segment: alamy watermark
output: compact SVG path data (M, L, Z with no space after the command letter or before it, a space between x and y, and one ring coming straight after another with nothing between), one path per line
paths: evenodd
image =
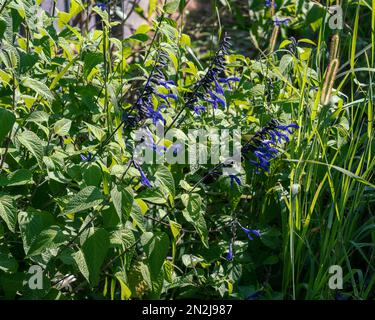
M241 170L241 129L219 129L213 128L208 130L202 129L189 129L187 135L179 130L170 130L165 133L163 126L158 126L153 134L148 128L141 128L135 131L135 143L133 155L133 159L139 164L161 164L165 163L172 164L188 164L191 166L211 164L211 165L226 164L223 168L223 175L238 174Z
M339 289L339 290L343 289L343 271L341 266L337 265L331 265L329 269L329 274L331 274L328 283L329 288L333 290Z
M330 29L335 30L342 30L343 28L343 11L341 6L339 5L333 5L335 6L330 6L328 9L328 11L330 15L328 19L328 25Z
M43 289L43 279L44 271L42 267L38 265L31 265L27 273L31 275L30 276L27 282L28 287L32 290L39 290ZM56 289L60 290L66 288L70 291L72 291L72 289L71 284L77 280L75 276L70 274L68 274L56 280L54 285Z
M28 284L29 288L33 290L38 289L43 289L43 270L41 266L37 265L33 265L29 267L28 273L31 274L31 275L28 281Z

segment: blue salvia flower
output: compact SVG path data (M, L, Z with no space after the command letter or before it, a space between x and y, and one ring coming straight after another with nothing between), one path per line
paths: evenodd
M228 85L229 89L232 90L231 82L239 82L240 80L240 78L236 77L228 77L226 78L220 78L218 79L219 83L223 83Z
M194 112L196 115L200 115L201 113L206 111L206 108L202 105L197 105L199 106L194 106Z
M160 50L156 61L153 69L150 73L148 77L143 91L134 106L138 113L140 120L150 118L155 125L159 120L165 124L165 120L160 110L166 106L164 105L160 106L155 110L154 103L152 97L154 95L163 100L165 104L170 105L168 99L178 100L177 96L171 93L166 93L166 94L158 92L155 86L159 85L164 87L169 90L174 83L172 80L167 80L162 70L167 66L168 62L168 54L161 50Z
M185 105L190 109L194 111L194 109L199 100L201 99L213 105L214 108L217 108L219 104L225 107L225 101L217 95L224 95L224 90L219 81L219 76L224 73L225 67L225 57L229 52L230 45L229 41L229 37L224 36L215 55L212 60L211 64L203 78L198 81L192 88L190 92L185 95Z
M208 90L208 94L210 95L211 99L209 99L205 98L204 100L212 104L214 109L216 109L217 108L219 104L223 107L225 107L226 103L223 99L220 98L217 94L210 90Z
M161 105L155 110L154 111L154 107L150 105L148 105L147 108L147 114L148 118L152 119L153 123L154 124L156 125L158 121L162 121L165 126L166 121L163 116L160 110L166 107L165 105Z
M291 20L290 18L279 19L276 17L273 21L273 22L275 26L279 26L283 24L286 25L288 25Z
M254 235L257 237L261 237L262 235L261 231L259 230L249 229L242 226L238 221L239 220L234 220L231 222L232 228L232 233L234 238L234 234L235 236L237 226L239 226L243 232L245 232L250 241L255 239L251 236ZM234 255L233 248L233 243L234 239L233 237L229 243L229 247L227 255L227 260L231 261L233 259Z
M161 80L157 80L156 83L157 84L162 86L166 88L167 89L171 89L171 87L169 86L174 85L174 81L172 80L166 80L168 81Z
M164 101L170 108L170 102L168 100L169 98L174 100L178 100L177 96L173 94L164 94L156 92L155 91L155 95L164 100Z
M285 132L293 135L293 129L297 129L300 127L298 125L293 123L288 125L283 125L275 120L271 120L267 125L257 132L250 141L246 144L242 150L242 154L246 159L251 152L255 159L256 160L249 160L249 163L253 165L257 168L257 173L261 168L265 171L269 172L270 161L278 155L278 151L275 147L279 144L284 142L289 142L289 137Z
M233 244L232 242L234 241L230 241L229 244L227 256L227 260L232 261L234 256L233 251Z
M300 127L296 124L293 123L286 126L284 125L277 125L276 128L279 129L286 131L290 132L289 133L289 134L293 134L293 130L291 129L297 129Z
M139 170L141 177L141 183L146 186L148 187L152 187L152 186L150 182L145 174L142 169L139 169Z
M145 128L146 132L146 136L143 142L143 143L146 147L150 148L154 151L160 154L162 154L163 150L164 152L168 149L164 146L158 145L155 143L152 135L148 128Z
M272 1L270 0L266 0L265 3L266 8L267 7L271 7L272 5ZM274 2L274 8L278 7L277 6L276 2L275 4Z
M229 84L231 82L239 82L240 80L240 78L236 77L232 76L234 77L220 78L217 80L221 83L224 83Z
M175 156L181 151L183 147L182 145L177 143L178 144L174 144L168 149L172 150L174 156Z
M100 2L96 4L97 7L104 11L108 10L107 9L107 5L104 3L100 3Z
M214 79L215 87L215 91L219 94L224 95L224 90L222 86L220 84L218 80L219 79Z
M138 163L136 163L133 159L133 163L135 167L139 172L141 176L141 181L140 181L143 185L151 188L152 187L151 183L147 177Z
M176 100L178 100L177 96L173 94L168 94L156 93L157 96L163 99L167 102L169 101L166 99L170 98Z
M152 147L154 151L160 154L162 154L162 151L165 151L163 152L167 151L167 148L164 146L156 145L155 142Z
M240 186L241 186L241 180L235 175L229 175L230 179L230 184L232 189L234 185L234 182L238 183L236 184Z
M255 235L257 237L261 237L261 233L260 230L258 230L248 229L244 227L238 222L237 222L240 227L246 234L248 236L249 240L254 240L252 236L250 235Z
M89 162L91 161L93 156L91 152L88 152L88 153L87 157L81 154L80 155L81 158L83 162Z

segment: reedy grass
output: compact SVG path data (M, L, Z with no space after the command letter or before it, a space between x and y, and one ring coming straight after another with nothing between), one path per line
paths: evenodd
M283 269L281 290L284 299L335 299L336 291L329 288L328 284L331 276L328 269L335 264L343 268L344 288L340 291L350 293L354 299L369 299L375 290L375 245L374 202L372 198L375 192L375 187L373 173L375 164L373 140L373 90L372 77L374 69L375 41L374 31L375 21L375 6L372 2L371 44L359 51L358 36L360 29L360 4L356 6L353 29L349 45L345 43L344 47L348 49L348 64L340 54L343 50L339 33L333 36L327 61L325 57L325 44L324 35L328 26L323 23L320 30L316 49L305 62L293 56L293 66L290 77L280 73L273 59L264 59L268 66L290 90L298 104L292 103L292 121L298 123L300 127L289 147L286 161L291 167L288 186L280 180L280 174L268 177L278 186L272 189L275 193L268 191L264 202L268 203L275 195L281 212ZM314 68L318 73L320 85L314 97L307 94L315 87L308 75L308 67ZM357 90L357 73L368 73L367 93L364 89ZM275 44L271 37L269 54L274 56L283 50L274 50ZM329 99L338 93L343 100L335 105ZM260 215L269 215L267 205L259 205ZM350 93L349 97L342 96L339 92L344 86ZM341 73L336 76L340 60L345 62L340 67ZM359 60L366 62L365 66L359 64ZM371 47L371 57L366 53Z

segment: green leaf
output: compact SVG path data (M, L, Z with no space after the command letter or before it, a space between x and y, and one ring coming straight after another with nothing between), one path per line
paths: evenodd
M133 34L132 37L131 35L129 39L137 40L138 41L143 42L147 41L149 37L148 36L147 34L137 33L139 34Z
M170 220L169 222L172 234L175 240L177 239L181 231L182 227L180 224L174 221Z
M92 11L98 14L103 22L105 23L107 27L110 27L109 22L108 15L107 11L104 11L99 8L100 7L94 6L92 9Z
M86 122L85 123L89 130L94 136L94 137L100 141L102 140L102 139L105 135L105 131L103 130L99 127L93 125Z
M22 80L22 84L23 86L31 89L44 98L49 101L52 101L54 97L52 93L46 85L42 82L38 80L27 77L24 77Z
M72 121L68 119L59 119L54 125L54 133L62 137L68 135L69 131L71 127Z
M50 226L49 228L42 231L37 236L35 240L31 243L27 256L29 257L37 255L42 253L43 251L47 249L56 248L63 242L64 236L58 226L54 225L55 226Z
M148 18L150 18L154 12L156 8L158 1L159 0L149 0Z
M180 197L183 203L186 208L183 212L183 216L188 222L192 224L200 236L203 244L208 248L208 232L206 222L204 218L201 210L202 204L201 198L199 194L193 194L184 194Z
M149 32L151 28L150 25L146 24L142 24L135 30L134 34L147 34L147 32Z
M166 200L164 195L161 190L154 188L148 188L144 190L135 198L139 198L145 201L156 204L162 204L166 203Z
M166 166L159 166L157 172L156 170L155 176L161 183L163 185L166 187L172 196L173 198L175 195L175 185L173 176Z
M0 186L16 186L34 183L32 179L32 174L30 170L24 169L19 169L7 175L8 176L4 175L0 176Z
M200 188L199 187L195 187L195 188L189 184L184 180L180 180L179 185L183 190L184 188L184 190L189 192L193 190L193 187L195 191L200 191Z
M16 118L12 112L6 109L2 108L0 108L0 117L1 121L0 130L0 145L1 145L3 140L6 136L11 130L16 120Z
M30 122L39 123L48 122L49 118L49 114L43 111L35 111L31 113L26 120L26 122Z
M147 299L153 300L157 300L161 298L160 297L163 287L164 279L164 274L163 270L158 274L157 278L152 280L152 291L151 293L147 295Z
M84 77L87 78L90 73L95 66L103 62L103 54L100 52L86 52L83 59L84 61L84 65L83 69Z
M127 228L121 228L123 229L119 229L112 232L110 240L111 245L121 245L125 247L123 248L129 248L134 245L135 241L135 239L133 231Z
M87 238L82 247L79 251L74 254L74 258L80 271L87 281L94 287L99 281L100 270L108 251L110 243L109 239L109 235L107 231L103 229L96 229L94 233Z
M18 52L15 46L12 46L5 42L5 43L2 44L3 50L0 50L0 61L2 60L6 67L14 70L18 67L20 59Z
M2 39L7 27L7 25L6 21L1 18L0 21L0 39Z
M3 290L5 294L4 295L6 299L14 299L16 295L17 292L22 290L23 286L23 283L25 279L25 273L23 272L19 272L15 273L9 274L4 274L0 275L0 286Z
M139 228L142 232L145 232L146 229L145 220L143 216L141 208L136 201L134 201L130 215L133 220L134 218L134 220Z
M43 169L43 160L44 150L43 141L33 132L28 130L24 130L21 134L17 135L17 138L19 142L31 152L31 153L36 159L41 169L42 167Z
M189 268L193 268L197 266L197 264L205 260L203 259L198 257L191 254L184 254L182 257L182 262L185 266Z
M10 231L15 232L15 228L17 221L17 214L18 210L17 209L14 205L14 201L12 197L8 195L3 195L1 196L0 197L0 217L3 219Z
M179 7L179 0L169 0L165 5L164 7L164 11L169 14L171 14L177 11Z
M291 55L287 54L285 54L281 59L279 65L279 72L282 74L286 74L289 66L293 61L293 57Z
M167 260L165 260L163 267L165 278L169 283L172 283L173 281L173 263L171 261Z
M21 51L19 52L20 58L20 74L24 74L31 70L38 61L38 56L35 52L31 53L26 53Z
M77 265L79 270L87 281L90 282L90 272L86 261L85 256L82 250L80 248L79 251L75 252L73 256L74 259Z
M64 213L66 214L70 213L74 213L89 209L100 204L103 200L103 196L98 188L93 186L88 186L76 194L69 202L64 209Z
M127 220L130 214L133 204L133 196L131 192L129 190L117 185L112 189L111 193L111 197L116 211L119 217L120 221L120 222L125 221Z
M10 252L3 252L4 249L2 247L0 253L0 271L3 271L9 273L13 273L17 271L18 265L17 261L16 260L11 254Z
M26 212L20 212L18 215L18 221L20 228L25 253L28 254L30 247L40 234L44 230L48 229L52 225L56 224L54 217L49 213L31 208Z
M132 292L131 291L122 278L118 276L116 276L116 277L120 284L121 289L121 293L120 298L122 300L128 300L131 296Z
M326 13L326 8L320 4L318 4L312 3L306 15L304 22L306 25L314 23L323 18Z
M61 72L54 77L52 83L50 85L50 90L54 89L57 84L60 80L65 74L73 64L75 61L75 59L74 59L70 61L69 62L61 71Z
M157 279L164 261L167 256L169 249L169 238L167 234L163 232L158 234L153 235L152 233L148 232L143 234L141 238L141 242L145 251L147 258L148 264L152 280Z
M87 186L99 186L102 180L102 171L100 167L95 163L89 163L85 168L83 171L83 177Z

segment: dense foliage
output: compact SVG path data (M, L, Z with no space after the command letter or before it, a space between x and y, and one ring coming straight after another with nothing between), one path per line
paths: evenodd
M373 93L375 4L368 0L342 2L343 29L329 28L334 1L212 1L212 14L205 23L193 25L185 7L188 1L149 1L148 13L135 4L134 8L146 21L129 37L121 39L118 30L126 18L118 1L102 3L72 0L68 12L43 10L39 0L0 0L0 297L10 299L179 299L183 298L268 299L372 299L375 291L375 247L374 190ZM229 129L229 145L234 144L233 130L241 130L241 171L222 174L234 164L221 157L217 163L188 163L187 148L196 141L191 129L210 130ZM156 161L142 164L135 152L141 143L157 158L165 155L186 160L175 163ZM335 265L343 268L343 289L335 290L329 287L330 267ZM197 157L208 157L224 141L211 136ZM43 272L43 288L32 288L29 281L39 267ZM88 28L87 17L95 17L96 28ZM164 127L165 136L159 137L156 130ZM138 131L143 128L144 136L139 140Z

